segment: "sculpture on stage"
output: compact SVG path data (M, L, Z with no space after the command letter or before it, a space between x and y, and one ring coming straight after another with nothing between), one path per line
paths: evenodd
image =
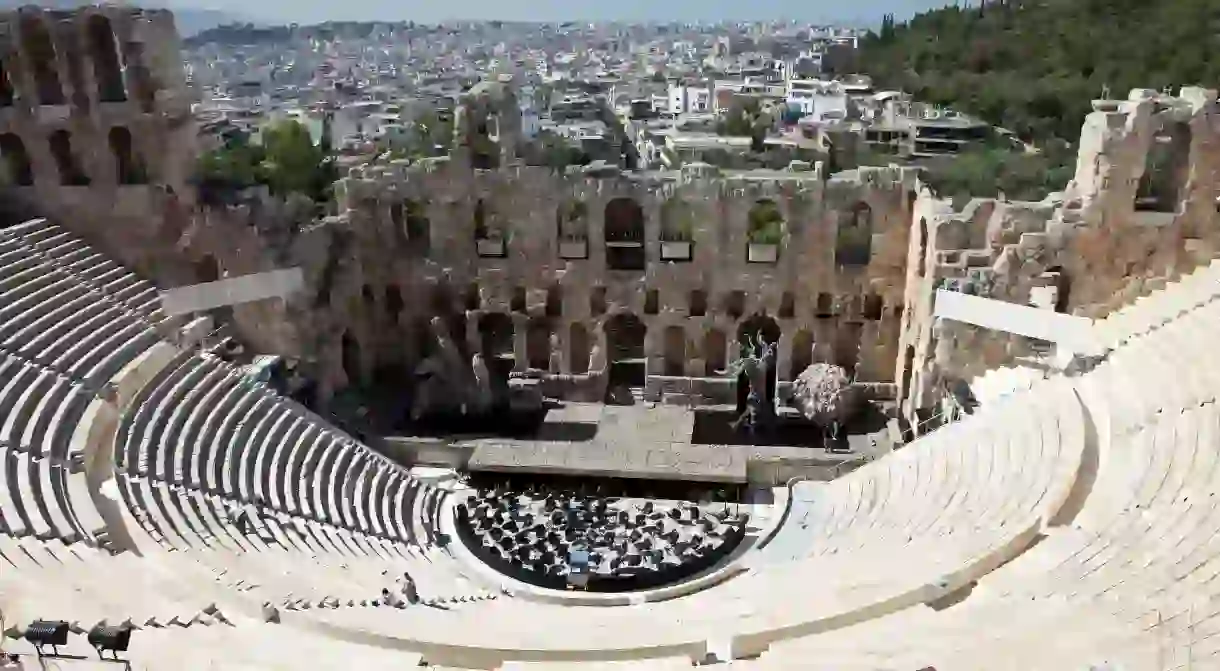
M411 412L411 420L418 421L429 416L444 415L473 416L490 412L497 400L496 385L480 354L475 353L469 364L465 363L459 349L452 339L444 321L439 317L434 317L430 322L429 332L435 346L434 351L415 368L416 386Z
M480 353L475 353L467 364L451 337L444 321L438 317L431 319L429 331L435 345L434 351L415 368L416 381L410 417L415 422L441 418L456 419L493 417L500 409L517 410L535 410L543 406L540 392L525 381L510 381L509 377L496 374Z
M774 389L768 390L768 377L775 364L776 348L775 344L766 342L761 334L755 334L755 339L752 343L747 336L742 345L742 356L731 364L727 370L719 373L738 378L744 374L749 387L744 409L732 425L735 431L745 430L750 435L769 432L774 426L776 418Z

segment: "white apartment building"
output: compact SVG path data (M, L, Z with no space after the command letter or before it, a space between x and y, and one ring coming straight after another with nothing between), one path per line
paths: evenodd
M696 113L704 113L712 111L713 103L710 89L705 86L694 86L683 84L671 84L668 91L668 111L673 114Z

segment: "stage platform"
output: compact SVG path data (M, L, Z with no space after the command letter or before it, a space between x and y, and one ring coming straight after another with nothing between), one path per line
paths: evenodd
M862 454L856 449L832 452L817 446L716 444L694 443L696 412L690 408L662 405L607 406L599 404L567 403L549 410L540 429L532 438L474 437L435 438L399 437L386 439L387 446L414 451L417 460L438 462L475 472L509 472L735 483L783 481L794 474L828 480L862 461Z

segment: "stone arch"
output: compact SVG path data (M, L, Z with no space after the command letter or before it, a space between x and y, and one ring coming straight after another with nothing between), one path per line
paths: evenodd
M402 295L401 289L396 285L391 284L385 287L385 303L386 311L393 322L397 322L399 314L403 311L405 304Z
M871 260L872 249L873 215L871 207L866 202L859 202L848 211L840 215L838 228L836 235L835 257L837 266L867 266Z
M361 370L361 353L360 346L356 338L348 331L344 331L341 341L341 357L343 370L347 378L349 387L358 385L362 379Z
M72 148L71 136L68 130L61 129L53 132L49 138L50 151L55 161L62 185L79 186L88 184L88 180L81 169Z
M632 313L623 312L616 314L605 321L603 325L607 347L607 362L609 366L609 378L608 387L612 388L617 386L642 387L646 376L646 360L645 341L647 329L639 317Z
M15 91L11 75L10 66L10 59L6 57L0 60L0 107L5 107L12 106L15 101Z
M558 284L553 284L547 288L545 301L544 312L547 317L558 317L562 316L563 310L563 298L562 287Z
M474 233L476 240L488 239L491 235L491 229L488 225L488 208L487 204L483 198L477 198L472 213L472 218L474 229Z
M645 220L642 208L633 198L619 197L608 201L604 211L604 236L607 268L613 270L644 270L646 262L644 243L646 234Z
M807 368L813 363L814 353L814 341L812 333L806 329L799 329L793 337L790 364L789 378L795 380Z
M391 206L391 220L397 234L406 241L408 245L426 251L430 246L430 232L431 224L423 204L416 200L407 198Z
M705 363L705 375L710 377L727 368L727 338L722 330L715 328L711 328L705 334L703 351Z
M529 368L544 370L549 370L551 355L551 345L552 325L550 319L543 317L534 317L528 321L526 333L526 352L527 364Z
M741 321L738 328L738 343L745 343L747 338L751 343L755 341L756 337L761 335L765 342L773 344L778 342L782 332L781 328L776 320L768 315L761 313L757 313Z
M1152 138L1145 158L1144 169L1138 182L1134 205L1136 211L1172 213L1177 211L1182 190L1189 178L1190 149L1192 140L1192 133L1189 123L1182 121L1166 123Z
M766 344L778 344L782 334L782 330L776 320L767 314L757 313L740 322L737 334L738 352L739 356L744 355L748 350L747 343L754 344L760 336ZM778 353L772 358L768 367L766 398L774 398L775 390L778 380ZM745 396L748 392L748 380L743 371L737 378L738 408L743 409L746 402Z
M65 105L65 97L59 75L55 47L49 30L41 15L30 14L21 17L21 39L27 59L34 77L39 102L44 105Z
M100 102L123 102L127 100L127 95L115 37L110 21L106 16L99 14L92 14L87 21L88 52L92 65Z
M582 322L573 322L569 329L569 341L568 346L569 356L568 361L570 372L574 374L588 373L590 363L591 345L588 331Z
M7 176L10 183L20 186L30 186L34 183L32 167L28 153L22 140L18 135L11 133L0 134L0 154L4 159L7 170Z
M146 64L145 51L146 45L142 42L131 40L123 43L123 58L127 65L125 71L130 90L143 112L152 113L154 109L156 86L149 68Z
M785 219L778 203L770 198L757 199L748 212L748 219L747 236L750 244L771 244L778 245L782 241L784 230Z
M120 125L111 129L108 136L110 148L115 158L116 172L117 179L119 184L141 184L147 181L142 164L134 147L132 135L128 129Z
M693 206L686 199L674 197L666 200L662 205L660 211L660 236L662 241L679 242L690 242L693 238L693 231L695 215Z
M672 325L666 328L663 335L664 357L664 367L663 374L667 376L682 376L686 374L685 368L686 358L686 337L684 327Z
M574 199L564 203L557 208L556 216L557 234L560 242L578 242L587 240L588 218L588 205L583 201Z

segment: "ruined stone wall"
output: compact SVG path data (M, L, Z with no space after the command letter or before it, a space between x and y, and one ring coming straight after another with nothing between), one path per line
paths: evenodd
M422 165L368 166L340 183L340 216L317 227L312 258L302 260L319 317L315 328L328 387L341 388L347 381L342 364L345 337L350 373L366 377L385 364L412 366L427 352L423 326L434 314L450 318L455 338L472 352L485 351L493 323L510 324L511 336L490 347L506 349L516 370L532 367L577 374L588 370L590 350L597 345L612 362L621 351L641 351L648 374L712 375L734 357L739 333L761 330L779 339L779 376L789 380L810 362L831 361L845 365L864 381L892 381L899 328L915 173L896 169L866 169L824 180L818 171L762 171L720 174L709 166L691 166L679 172L644 174L558 174L543 168L515 167L494 171L473 170L455 161L438 160ZM755 249L757 260L775 252L775 261L749 262L750 212L760 201L772 203L782 220L775 250ZM856 238L839 236L841 229L854 226ZM641 337L642 348L618 341ZM643 329L629 327L637 318Z
M1083 126L1075 176L1065 191L1037 204L976 199L959 212L923 191L917 203L909 256L905 312L897 369L904 414L912 420L918 408L932 408L939 398L939 383L954 378L969 379L1035 351L1038 343L957 323L935 323L932 313L935 289L950 289L1099 319L1213 258L1218 243L1217 180L1220 163L1220 126L1215 91L1187 87L1175 96L1137 89L1124 101L1096 101Z
M195 158L196 131L190 111L178 40L170 11L111 6L55 11L29 6L0 15L0 155L9 196L66 226L155 281L171 284L188 280L167 258L191 215L193 194L186 186Z

